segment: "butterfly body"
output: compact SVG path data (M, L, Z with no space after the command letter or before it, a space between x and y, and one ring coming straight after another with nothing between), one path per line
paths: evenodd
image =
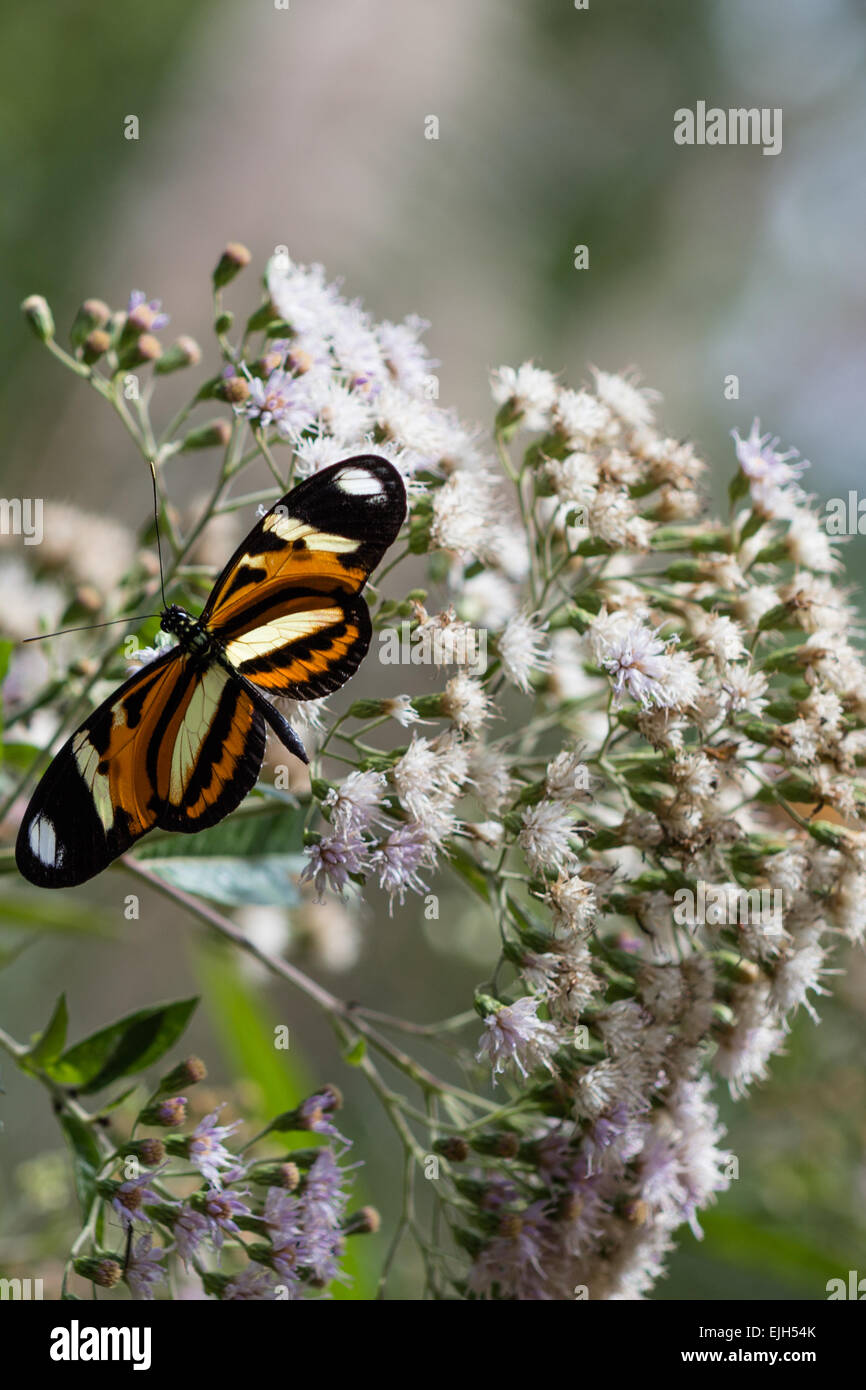
M398 471L381 457L362 455L314 474L289 493L264 516L223 569L199 618L173 604L161 613L161 629L177 638L177 645L131 676L72 736L52 761L24 814L16 846L16 861L23 876L41 887L68 887L93 877L153 827L193 834L232 812L255 784L264 758L267 726L303 762L309 761L299 738L269 697L318 698L338 689L356 670L369 646L372 622L360 590L398 532L406 511L405 489Z

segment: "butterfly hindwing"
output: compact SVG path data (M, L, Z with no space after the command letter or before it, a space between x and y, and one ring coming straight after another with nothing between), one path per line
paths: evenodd
M70 887L95 875L156 824L161 804L148 768L150 751L159 748L159 719L175 699L182 698L186 680L182 660L174 650L133 675L80 726L55 757L37 787L23 818L16 843L16 861L23 876L43 887Z
M33 796L19 830L16 851L17 866L25 877L42 887L69 887L88 880L133 846L142 835L154 827L193 832L217 822L237 806L256 782L265 749L264 721L239 683L216 665L202 669L177 648L135 674L76 731L53 760Z
M398 533L406 512L405 488L399 472L385 460L364 454L320 471L286 494L258 523L217 580L201 618L225 646L227 656L247 678L268 692L304 699L320 697L339 687L354 673L368 649L371 632L369 613L360 591Z
M262 764L266 742L264 720L241 685L220 666L213 663L199 674L170 742L166 747L166 762L170 751L167 791L157 823L160 828L192 833L217 823L236 808L255 784Z

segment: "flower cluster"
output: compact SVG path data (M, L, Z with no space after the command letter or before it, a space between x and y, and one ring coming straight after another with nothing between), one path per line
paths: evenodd
M105 1289L124 1281L135 1298L152 1300L167 1289L171 1277L187 1299L212 1297L222 1300L296 1300L315 1295L336 1280L347 1279L341 1265L347 1235L376 1231L379 1217L370 1207L348 1215L350 1168L340 1162L351 1145L334 1127L332 1116L342 1103L338 1090L330 1085L273 1121L253 1142L278 1133L303 1132L328 1138L325 1145L258 1159L230 1150L225 1143L240 1127L240 1122L219 1124L219 1108L206 1115L187 1134L175 1132L187 1122L188 1098L169 1093L178 1082L188 1087L204 1077L203 1063L193 1057L167 1077L137 1117L135 1127L157 1128L165 1138L130 1139L118 1147L97 1184L97 1197L111 1214L108 1225L127 1248L113 1252L96 1246L70 1261L76 1274ZM188 1170L205 1181L190 1193ZM175 1195L179 1181L186 1195ZM109 1175L119 1165L121 1177Z
M736 1097L765 1077L799 1010L816 1020L832 947L866 937L866 672L849 592L836 579L841 562L802 483L809 465L755 425L735 440L727 516L706 516L699 453L658 426L659 397L632 376L596 371L577 389L532 362L492 373L496 421L490 441L441 406L420 319L378 324L321 271L277 255L268 266L264 299L234 339L221 291L250 257L229 246L214 273L221 364L156 450L159 479L176 454L217 446L225 450L215 492L204 514L179 532L169 508L169 584L195 581L187 564L208 523L232 514L234 478L253 460L269 466L275 486L236 505L270 504L288 482L363 449L386 455L408 480L408 528L388 568L410 555L428 567L430 590L368 591L376 632L406 628L432 651L434 691L389 690L333 713L322 700L299 704L292 715L316 743L310 780L297 786L304 814L302 879L327 903L298 909L295 935L313 934L317 912L346 911L380 890L399 908L454 874L453 914L486 913L499 937L472 1016L414 1029L448 1044L478 1082L476 1094L451 1086L383 1038L378 1020L310 988L313 999L438 1102L419 1141L419 1109L403 1104L366 1056L363 1068L412 1162L431 1147L447 1167L431 1198L444 1210L457 1267L444 1276L424 1247L428 1292L511 1299L642 1299L661 1275L680 1225L700 1235L699 1212L730 1184L736 1160L725 1150L712 1088L721 1079ZM147 1227L134 1244L125 1276L143 1292L158 1280L161 1254L150 1242L154 1224L194 1269L204 1248L245 1245L242 1271L205 1270L205 1289L222 1297L272 1296L277 1281L294 1295L334 1278L343 1235L365 1223L345 1216L344 1177L332 1148L285 1156L298 1181L268 1181L261 1201L250 1194L273 1170L228 1153L229 1129L210 1114L192 1134L163 1146L199 1170L207 1185L188 1200L168 1201L160 1164L104 1193L124 1219ZM24 306L39 336L137 428L116 393L119 372L194 365L198 349L183 338L164 353L154 333L166 324L159 304L136 294L122 314L89 300L75 323L71 356L57 348L45 301ZM39 574L53 622L85 607L88 587L65 554L65 571ZM26 722L59 692L28 688L34 672L13 666L9 720ZM126 559L125 600L156 592L156 574L132 546ZM225 414L183 434L188 411L218 402ZM145 406L139 439L145 458L154 454ZM470 638L481 632L487 657L479 664Z

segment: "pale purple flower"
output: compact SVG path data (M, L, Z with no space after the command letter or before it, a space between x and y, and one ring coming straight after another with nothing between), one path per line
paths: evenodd
M306 1123L306 1127L313 1132L324 1134L337 1139L347 1147L351 1147L351 1142L338 1131L329 1117L329 1113L334 1107L334 1097L326 1094L315 1094L305 1099L298 1108Z
M156 299L148 301L145 293L139 290L133 290L130 295L127 307L127 314L131 313L145 303L154 316L151 325L151 331L158 331L169 323L169 316L161 311L161 300Z
M111 1201L112 1208L126 1226L133 1225L136 1220L149 1225L150 1219L142 1208L145 1202L157 1203L161 1201L159 1194L154 1191L150 1185L153 1176L153 1172L147 1172L136 1178L123 1182L116 1191ZM165 1163L160 1168L167 1167Z
M342 1226L349 1195L342 1189L347 1173L337 1163L331 1149L320 1150L308 1173L300 1197L281 1188L269 1188L265 1201L264 1218L269 1229L275 1268L279 1277L291 1287L300 1281L301 1272L309 1272L321 1284L330 1283L339 1273L339 1260L344 1248Z
M250 1209L240 1196L225 1188L211 1190L204 1194L202 1204L214 1245L219 1252L227 1235L240 1235L240 1228L233 1219L238 1215L251 1216Z
M250 396L241 406L236 407L237 412L265 429L273 425L281 437L285 438L301 432L313 422L316 409L307 373L301 376L294 376L277 367L265 380L251 376L249 380Z
M206 1216L185 1204L172 1226L172 1232L178 1252L183 1262L188 1268L202 1243L210 1233L210 1224Z
M189 1138L188 1152L190 1160L193 1164L210 1183L219 1188L225 1175L224 1170L234 1168L238 1159L224 1147L222 1140L236 1131L240 1126L240 1120L226 1126L218 1126L215 1122L222 1107L218 1107L200 1122Z
M510 1005L505 1005L485 1017L485 1028L476 1058L480 1061L486 1056L492 1065L494 1078L510 1063L514 1063L525 1078L530 1071L541 1066L553 1071L552 1057L560 1043L559 1031L552 1022L537 1019L537 1011L541 1000L527 996Z
M309 862L301 875L301 881L313 880L320 901L326 884L341 895L349 880L351 874L364 874L369 868L369 845L357 830L349 827L322 838L318 843L308 846L307 851Z
M407 889L416 893L424 893L427 887L420 877L418 870L431 864L431 844L425 828L416 821L398 826L380 844L371 856L371 865L378 876L380 888L390 894L392 910L395 895L403 905Z
M475 1260L469 1275L469 1288L482 1297L494 1295L499 1299L526 1300L547 1300L552 1297L545 1268L555 1250L557 1242L555 1229L546 1213L544 1201L540 1200L516 1215L514 1232L495 1237L487 1242Z
M300 1201L303 1212L304 1263L311 1269L317 1280L326 1283L334 1279L339 1272L339 1258L344 1248L344 1239L340 1230L349 1196L343 1189L347 1171L340 1168L330 1149L325 1148L318 1155L308 1173Z
M152 1249L152 1237L148 1232L132 1247L126 1267L124 1277L134 1297L149 1301L153 1299L155 1286L166 1278L166 1271L158 1265L163 1258L166 1251L162 1248Z
M221 1295L222 1300L231 1301L275 1300L275 1290L275 1280L273 1274L261 1266L249 1264L243 1271L228 1281Z

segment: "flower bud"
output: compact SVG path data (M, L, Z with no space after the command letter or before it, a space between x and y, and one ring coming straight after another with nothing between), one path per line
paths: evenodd
M140 1124L164 1127L176 1127L184 1123L187 1117L187 1102L185 1097L176 1096L150 1104L142 1110L138 1118Z
M138 1159L143 1166L149 1168L155 1168L164 1161L166 1154L165 1144L158 1138L146 1138L141 1140L132 1140L123 1145L118 1151L121 1156L132 1156Z
M517 1134L506 1130L479 1135L471 1141L471 1147L476 1153L507 1159L516 1157L520 1148L520 1141Z
M207 1070L203 1061L194 1055L188 1058L177 1066L159 1082L158 1095L167 1095L203 1081L207 1076Z
M55 327L52 312L44 297L37 295L30 295L22 302L21 309L40 341L46 342L53 339L55 334Z
M245 246L237 242L230 242L226 246L214 271L212 277L215 288L221 288L227 284L243 269L251 262L251 253Z
M181 452L213 447L226 447L231 436L231 425L227 420L217 419L187 434L181 444Z
M365 1234L375 1234L380 1230L381 1220L379 1213L375 1208L367 1206L350 1215L342 1226L342 1233L347 1236Z
M264 1164L253 1169L248 1174L249 1180L260 1186L281 1188L292 1192L300 1185L301 1173L297 1164L288 1161L283 1163L273 1164Z
M160 342L155 336L149 333L142 333L138 338L124 348L119 355L118 364L119 370L125 370L130 367L149 364L157 361L162 355L163 350Z
M75 1272L100 1287L109 1288L115 1287L121 1280L123 1273L122 1267L115 1259L108 1255L101 1255L92 1257L79 1257L74 1260L73 1265Z
M82 354L84 362L89 365L95 362L108 351L111 346L111 336L104 328L96 328L85 337L82 347Z
M463 1162L468 1158L470 1150L467 1141L460 1136L449 1136L434 1143L433 1150L441 1155L451 1162Z
M246 378L240 375L233 375L222 379L214 391L215 396L233 405L242 404L250 397L250 387Z
M191 365L197 365L201 359L201 351L197 343L191 337L181 336L176 341L161 357L155 369L159 374L167 374Z
M99 299L87 299L79 308L70 330L70 340L75 348L81 347L91 332L95 329L102 329L109 319L111 312L109 306Z

